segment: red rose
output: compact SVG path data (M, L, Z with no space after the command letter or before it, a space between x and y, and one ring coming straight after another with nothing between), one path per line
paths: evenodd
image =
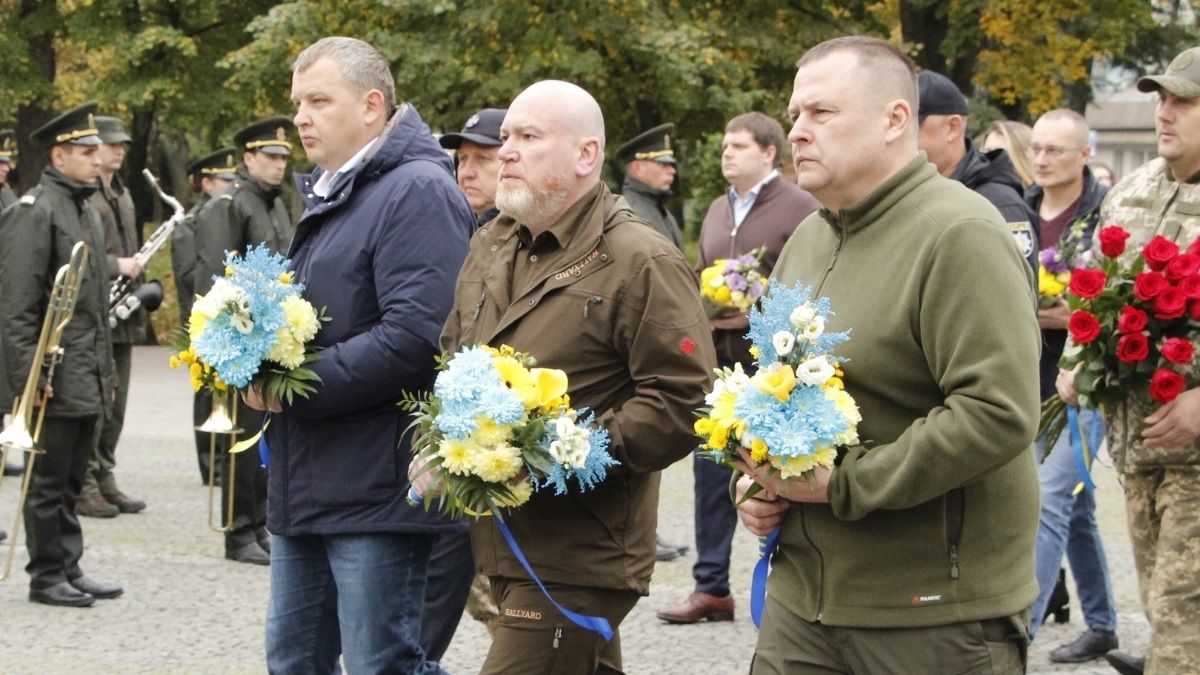
M1116 352L1117 357L1123 362L1128 363L1134 363L1146 359L1149 354L1149 344L1145 333L1140 332L1122 336L1118 341Z
M1190 253L1182 253L1177 256L1168 262L1165 271L1167 278L1172 281L1176 282L1194 275L1200 270L1200 256Z
M1165 277L1157 272L1142 272L1136 277L1134 285L1134 294L1136 298L1142 301L1148 301L1154 298L1164 289L1169 285Z
M1069 288L1072 294L1084 299L1093 299L1102 293L1108 278L1102 270L1079 268L1072 271Z
M1186 364L1191 361L1194 353L1194 346L1192 342L1188 340L1180 338L1170 338L1165 340L1160 350L1163 358L1170 362L1178 364Z
M1108 226L1100 230L1099 235L1101 251L1106 257L1115 258L1124 253L1126 241L1130 235L1129 232L1118 226Z
M1185 293L1189 299L1196 299L1200 298L1200 275L1194 275L1181 280L1179 284L1180 289Z
M1148 323L1148 317L1145 312L1130 306L1125 306L1118 320L1118 331L1124 334L1140 332L1145 329Z
M1070 315L1068 328L1074 342L1078 344L1086 344L1091 342L1099 336L1100 332L1100 326L1099 322L1095 316L1089 312L1082 310L1077 310Z
M1148 267L1155 271L1162 270L1172 258L1179 254L1179 249L1178 245L1162 236L1157 234L1143 249L1143 256Z
M1187 312L1187 296L1182 290L1174 286L1167 286L1154 299L1154 317L1161 320L1173 320L1181 317Z
M1170 403L1180 394L1184 386L1184 379L1182 375L1166 368L1156 370L1149 385L1149 392L1152 398L1162 404Z
M1200 238L1192 241L1188 247L1186 252L1200 255Z

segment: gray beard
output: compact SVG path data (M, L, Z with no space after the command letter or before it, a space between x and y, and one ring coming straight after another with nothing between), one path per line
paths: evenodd
M541 224L560 209L566 200L569 190L565 182L550 180L547 184L533 188L525 186L519 187L499 185L496 194L496 207L504 214L523 224Z

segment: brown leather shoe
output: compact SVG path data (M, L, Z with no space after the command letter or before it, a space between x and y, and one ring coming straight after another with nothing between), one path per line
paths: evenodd
M688 599L679 605L657 612L656 617L670 624L691 624L702 620L715 621L732 621L734 617L734 601L732 595L721 597L697 591L691 594Z
M145 501L127 496L118 490L112 493L103 493L102 495L105 500L119 509L120 513L137 513L145 509L147 505Z
M97 492L86 492L81 494L76 504L75 513L80 516L100 518L112 518L117 516L120 512L118 507L108 502L102 495Z

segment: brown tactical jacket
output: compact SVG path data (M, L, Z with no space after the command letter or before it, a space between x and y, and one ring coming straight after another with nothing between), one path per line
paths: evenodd
M506 517L514 536L535 570L545 581L647 592L654 559L660 471L694 449L693 410L702 405L716 364L708 324L692 274L680 252L661 236L655 235L622 199L600 184L577 202L557 224L531 241L528 229L503 215L477 231L457 282L454 305L441 337L441 347L449 353L471 344L508 345L534 356L540 365L566 371L572 406L594 411L597 422L611 433L611 453L619 462L604 483L589 492L555 496L551 490L537 492L529 502ZM473 546L477 568L485 574L527 579L490 517L472 523Z

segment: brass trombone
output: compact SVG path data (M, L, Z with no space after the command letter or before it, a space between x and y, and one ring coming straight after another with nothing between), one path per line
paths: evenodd
M38 402L39 383L44 373L46 383L52 383L55 370L64 353L61 343L64 331L73 315L90 252L85 243L79 242L73 247L69 261L57 271L48 302L46 312L23 391L14 401L11 425L0 434L0 459L6 459L9 448L15 448L26 453L25 470L11 534L11 539L0 581L8 580L19 535L24 506L30 487L37 455L44 452L38 445L49 401ZM33 407L40 408L35 422L33 415Z
M223 392L212 390L212 411L204 423L195 428L199 431L208 433L210 438L209 460L208 527L214 531L223 533L231 530L233 525L236 469L236 457L227 453L227 463L228 479L227 512L225 522L219 525L214 524L213 508L217 486L216 476L217 458L217 434L228 435L231 446L236 441L237 435L243 431L237 425L237 413L236 390L228 388Z

